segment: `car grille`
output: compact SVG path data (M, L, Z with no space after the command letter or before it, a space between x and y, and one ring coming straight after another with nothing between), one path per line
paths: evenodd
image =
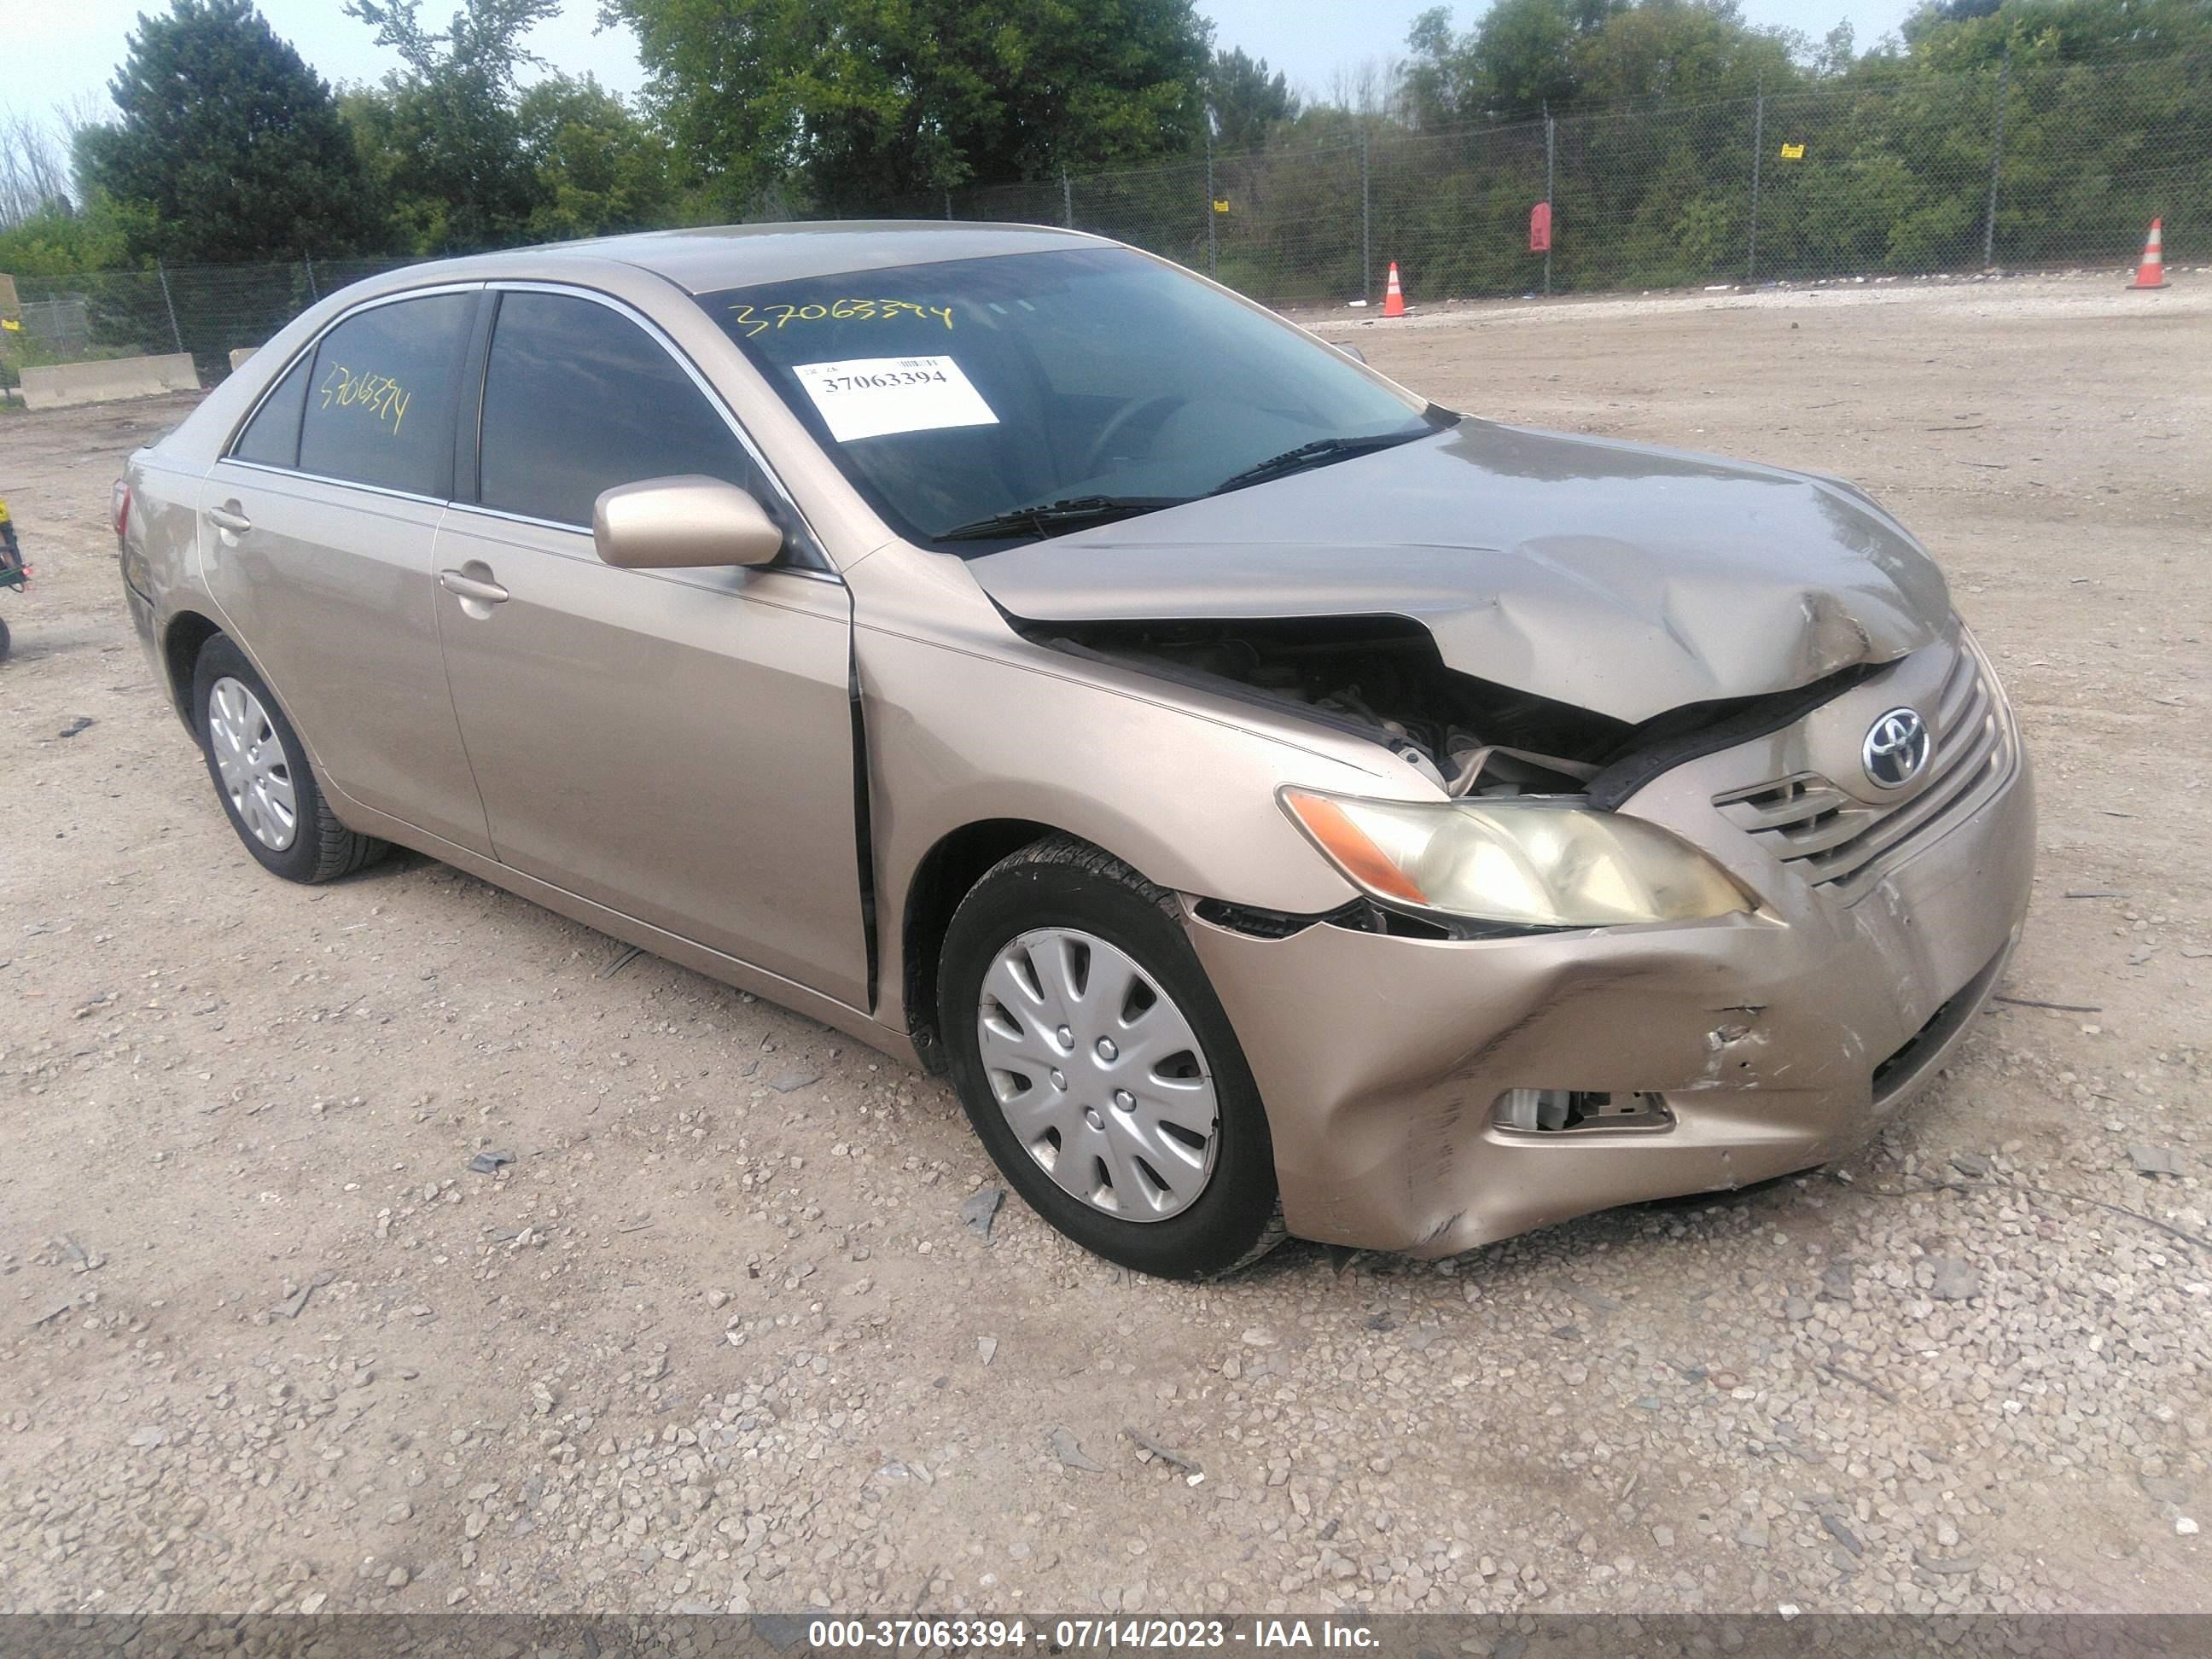
M1818 773L1806 772L1713 798L1717 809L1813 883L1852 898L1922 842L1938 836L1949 820L1975 809L2002 784L2013 764L2010 732L1988 671L1972 646L1962 641L1936 699L1927 781L1918 793L1896 802L1869 805L1848 794Z

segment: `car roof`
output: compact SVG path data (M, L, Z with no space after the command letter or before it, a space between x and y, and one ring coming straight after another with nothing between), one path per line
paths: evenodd
M770 283L923 264L1100 245L1101 239L1071 231L1032 225L924 221L844 222L750 224L668 230L583 240L479 256L467 261L473 272L557 279L565 265L583 260L621 262L653 272L695 294Z

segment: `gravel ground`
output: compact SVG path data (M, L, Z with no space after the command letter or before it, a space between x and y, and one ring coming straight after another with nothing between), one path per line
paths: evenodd
M1237 1282L1199 1289L1131 1279L1074 1250L1011 1200L983 1240L962 1213L992 1175L945 1088L813 1026L414 856L312 892L267 879L234 844L194 751L150 686L118 597L106 493L124 452L182 413L175 400L0 419L0 480L44 580L7 612L18 640L0 694L0 1611L884 1609L2193 1610L2212 1601L2199 1519L2212 1519L2212 1249L2206 1238L2212 855L2184 806L2207 805L2212 287L2122 296L2102 281L1889 289L1877 307L1834 290L1436 311L1401 331L1345 321L1376 363L1443 401L1504 417L1712 448L1856 476L1922 532L2013 690L2041 772L2044 853L2035 911L2006 993L1934 1091L1861 1158L1755 1192L1600 1216L1437 1265L1291 1246Z

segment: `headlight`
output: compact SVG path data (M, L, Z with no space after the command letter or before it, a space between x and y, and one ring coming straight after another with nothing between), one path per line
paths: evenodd
M1459 916L1528 927L1574 927L1698 920L1752 910L1754 902L1712 860L1670 833L1645 821L1559 802L1528 799L1425 803L1359 799L1285 788L1279 798L1301 828L1348 878L1377 898Z

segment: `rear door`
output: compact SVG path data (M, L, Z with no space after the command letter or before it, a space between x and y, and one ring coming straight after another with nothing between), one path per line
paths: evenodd
M531 285L498 292L481 400L480 459L439 531L437 615L448 677L498 858L520 871L862 1008L869 994L856 834L848 596L705 383L641 315L582 292ZM685 473L719 477L750 489L787 532L787 556L780 566L631 572L599 560L589 526L596 495L616 484Z
M455 415L482 291L473 286L374 301L342 319L294 363L258 406L201 490L201 555L210 589L329 780L343 794L467 849L489 854L491 844L445 682L434 605L433 549L454 471Z

